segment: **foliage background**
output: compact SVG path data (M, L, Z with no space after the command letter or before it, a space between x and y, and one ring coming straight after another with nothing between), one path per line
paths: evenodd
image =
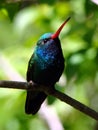
M62 44L63 53L65 58L65 69L62 77L59 83L55 86L60 90L83 103L94 109L98 112L98 65L98 18L98 5L92 1L88 0L66 0L58 1L60 0L49 1L45 2L44 0L36 1L12 1L1 1L0 4L0 69L0 80L21 80L25 79L26 72L28 61L32 53L38 39L43 33L48 32L55 32L61 23L69 16L71 16L71 20L69 22L63 30L60 37ZM25 91L4 89L0 89L0 130L12 130L14 127L14 130L29 130L33 129L40 130L48 130L49 128L47 124L43 118L38 114L34 116L29 116L24 113L24 108L26 93ZM54 108L60 120L62 125L65 130L77 130L81 129L86 130L98 130L97 122L69 106L56 99L49 97L48 100L48 104ZM51 120L52 123L56 121ZM15 76L18 75L18 78Z

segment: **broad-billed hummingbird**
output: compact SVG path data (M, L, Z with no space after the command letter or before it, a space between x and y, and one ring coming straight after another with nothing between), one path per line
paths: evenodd
M27 72L27 80L28 82L32 81L36 83L37 84L52 87L54 87L55 84L59 79L64 69L64 59L61 47L60 41L58 37L62 29L67 22L70 18L70 16L59 28L56 32L52 34L53 33L46 33L40 37L35 48L34 52L29 61ZM44 92L38 91L27 91L27 95L25 107L25 112L28 114L36 114L40 108L41 106L41 105L46 98L47 96Z

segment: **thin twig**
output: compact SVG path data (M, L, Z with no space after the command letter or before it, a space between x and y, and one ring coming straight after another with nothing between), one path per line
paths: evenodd
M70 105L77 109L78 110L89 116L98 121L98 112L97 112L94 110L90 108L76 100L61 92L53 88L45 86L40 86L32 82L32 84L30 83L25 82L9 81L0 81L0 87L2 88L6 88L21 89L28 90L32 91L30 90L35 91L35 90L40 91L44 91L47 95L51 95Z

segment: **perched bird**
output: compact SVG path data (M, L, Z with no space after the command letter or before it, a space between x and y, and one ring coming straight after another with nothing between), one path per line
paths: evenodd
M27 80L28 82L32 81L36 83L37 84L52 87L54 87L55 83L58 81L64 69L64 58L63 56L61 47L59 38L58 37L62 29L67 22L70 18L70 16L59 28L54 34L50 33L46 33L40 37L35 48L34 52L29 61L27 72ZM47 96L44 92L38 91L27 91L27 95L25 107L25 112L28 114L36 114L40 108L41 106L41 105L46 98Z

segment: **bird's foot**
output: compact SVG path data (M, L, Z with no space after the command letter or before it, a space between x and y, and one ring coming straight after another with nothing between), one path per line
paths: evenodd
M31 79L29 82L29 85L32 85L33 83L33 81Z

